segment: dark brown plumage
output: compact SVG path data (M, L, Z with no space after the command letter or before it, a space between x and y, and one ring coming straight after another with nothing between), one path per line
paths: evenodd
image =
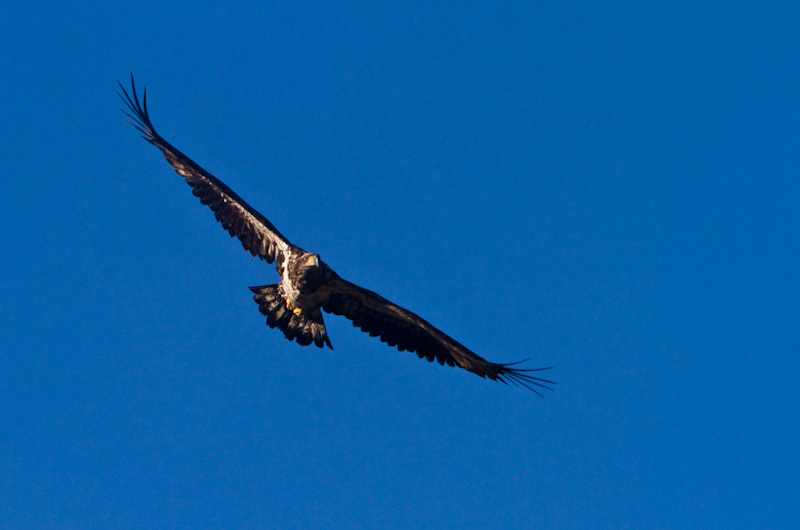
M537 388L552 390L552 381L535 377L532 373L549 369L522 369L512 367L519 363L503 364L489 362L474 353L415 314L394 304L377 294L342 279L315 254L309 253L292 244L264 217L222 182L207 172L161 137L155 130L148 114L146 88L140 102L132 75L130 95L120 82L120 96L128 109L123 111L132 120L130 124L143 134L143 138L160 149L171 166L192 188L192 193L213 211L216 218L232 237L238 237L245 250L269 263L275 263L282 282L278 284L251 288L256 302L270 327L280 329L289 340L295 340L301 345L332 346L325 327L322 311L346 317L357 327L400 351L410 351L427 360L459 367L491 380L521 385L541 395Z

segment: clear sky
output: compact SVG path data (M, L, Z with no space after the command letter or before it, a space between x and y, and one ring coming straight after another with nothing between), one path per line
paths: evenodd
M800 265L797 153L800 146L800 10L791 2L586 2L508 3L418 2L298 3L88 2L76 4L14 2L0 12L0 95L3 173L0 292L0 528L673 528L794 528L800 518L798 280ZM274 267L252 258L224 232L165 161L125 123L114 88L132 73L148 88L151 116L163 136L237 191L297 245L320 254L340 275L416 312L489 360L555 367L549 374L559 385L544 397L394 351L341 318L326 318L335 351L300 347L267 327L247 287L278 282Z

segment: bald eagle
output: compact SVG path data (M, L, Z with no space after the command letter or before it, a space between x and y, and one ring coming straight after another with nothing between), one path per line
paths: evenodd
M269 328L279 328L288 340L294 340L302 346L332 347L325 325L322 311L346 317L357 327L400 351L415 352L419 358L459 367L491 380L521 385L541 396L537 388L551 390L552 381L536 377L531 374L550 368L530 369L515 368L518 363L497 364L485 360L417 315L368 290L342 279L316 254L307 252L289 242L270 222L225 184L213 176L169 143L156 132L148 113L146 88L140 102L132 74L130 95L120 82L120 95L127 109L120 109L131 119L130 124L143 134L144 139L161 150L168 163L191 186L193 194L213 211L216 218L232 237L238 237L246 251L270 264L275 263L281 279L280 283L250 288Z

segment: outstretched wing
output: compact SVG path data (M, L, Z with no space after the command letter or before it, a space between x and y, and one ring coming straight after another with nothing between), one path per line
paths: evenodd
M340 278L336 278L331 285L332 293L329 300L322 308L327 312L344 316L352 321L355 326L386 343L403 351L415 352L421 358L425 358L431 362L435 360L443 365L456 366L492 380L521 385L541 395L535 387L552 390L548 385L556 384L551 381L534 376L530 373L546 370L550 368L530 369L521 369L511 367L520 363L498 364L489 362L474 353L415 314L396 305L373 292L355 285Z
M270 222L222 182L207 172L160 136L155 130L148 113L145 87L141 103L136 91L133 75L131 75L131 94L118 82L121 90L119 94L129 111L122 110L132 120L130 124L143 134L143 138L161 150L165 158L177 173L183 177L193 190L193 194L199 198L202 203L208 205L215 214L216 218L232 237L236 236L240 239L245 250L269 263L277 262L278 273L282 273L284 259L291 244Z

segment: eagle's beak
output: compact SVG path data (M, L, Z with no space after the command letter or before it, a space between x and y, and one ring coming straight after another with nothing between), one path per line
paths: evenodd
M313 266L318 267L319 265L319 260L318 256L314 255L314 256L309 257L305 263L309 266Z

